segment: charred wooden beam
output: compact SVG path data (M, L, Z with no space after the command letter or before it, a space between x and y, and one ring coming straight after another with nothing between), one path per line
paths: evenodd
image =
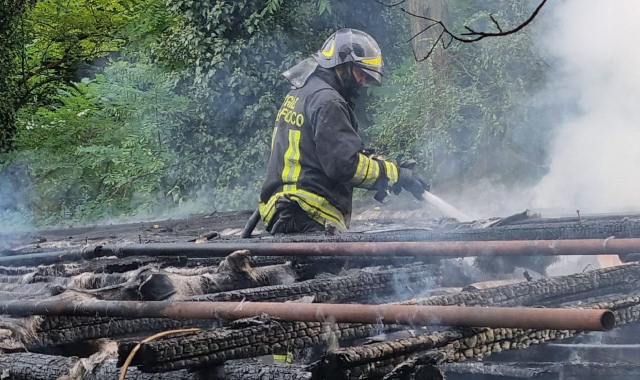
M225 258L218 267L208 267L196 269L160 269L156 266L149 266L123 273L84 273L68 277L55 277L30 274L22 276L4 276L5 280L13 282L4 283L0 282L0 291L10 294L39 294L46 296L57 294L66 289L89 294L93 297L104 300L165 300L171 297L185 297L238 289L290 283L295 281L296 274L290 264L252 268L249 262L248 251L237 251Z
M540 376L544 374L557 373L561 370L561 364L555 363L547 363L546 365L531 367L521 363L450 363L441 365L440 368L446 373L453 373L473 375L487 375L514 378L522 378L529 379Z
M167 271L156 271L145 276L144 280L138 288L141 300L154 300L177 299L191 296L216 293L232 290L293 283L297 276L290 263L278 265L264 266L255 268L251 266L249 258L249 251L241 250L229 255L216 268L182 269L175 273Z
M48 265L43 264L35 266L0 266L0 274L5 275L13 275L17 276L31 274L44 277L66 277L79 275L83 273L109 274L118 273L122 273L138 269L142 267L154 264L161 268L170 266L173 267L183 267L189 265L189 260L183 256L172 256L168 257L128 257L124 258L108 257L102 257L87 261L67 263L60 263ZM217 258L215 265L217 265L225 258Z
M256 362L237 362L233 363L226 363L197 372L184 369L165 373L145 373L134 367L129 369L125 380L171 380L175 379L180 380L236 380L261 379L304 380L308 380L312 379L312 374L303 367L295 365L272 365ZM109 360L98 366L92 373L85 376L82 380L108 380L117 379L120 372L120 368L116 368L116 360Z
M64 291L64 288L58 285L43 283L37 283L35 284L0 284L0 300L6 301L17 300L31 300L47 298L49 297L58 295Z
M246 243L242 241L234 243L191 244L187 243L162 243L117 245L107 245L96 248L96 256L113 255L120 257L148 255L183 255L189 257L206 257L225 256L239 250L249 249L254 256L413 256L417 258L440 257L501 256L533 256L586 255L627 254L640 252L640 238L629 238L615 239L607 238L605 239L545 240L480 241L445 241L433 242L429 241L411 242L370 242L340 243L328 242L308 243L304 242L288 243Z
M54 295L56 295L55 288L53 288L44 293L23 293L11 291L0 291L0 301L26 300L34 300L41 299L44 297L48 297Z
M479 290L463 292L456 294L419 298L403 302L403 304L434 305L499 306L523 306L539 304L545 302L546 304L559 303L572 295L579 298L586 292L592 292L589 296L609 294L618 291L620 286L632 286L639 287L640 275L640 264L630 264L584 272L575 274L546 278Z
M223 365L213 367L201 371L198 380L209 380L213 379L226 380L269 379L294 380L312 380L312 373L307 371L306 367L290 364L285 366L279 365L269 365L261 363L251 362L237 362L235 363L226 363ZM137 373L144 373L139 371Z
M79 367L79 358L29 353L13 353L15 354L0 355L0 371L4 380L50 380L71 379L70 375L76 375L84 380L113 380L119 377L121 369L116 366L116 360L109 359L96 363L91 363L87 368ZM135 368L129 368L125 380L205 380L214 378L218 380L238 380L252 378L299 380L311 380L311 374L301 367L295 365L281 366L247 362L245 363L227 363L223 365L210 368L201 374L185 370L162 373L145 373Z
M378 331L385 328L380 326L333 323L279 321L268 318L261 318L252 320L240 321L230 327L183 334L149 342L141 346L132 363L145 372L164 372L187 368L200 368L213 365L218 365L230 360L249 358L272 354L279 351L317 346L331 342L349 341L370 336L373 331ZM119 363L123 363L137 342L121 342L118 347Z
M115 338L134 335L151 335L155 333L175 329L193 327L211 328L219 325L213 320L181 320L166 318L139 318L131 319L107 317L48 316L43 318L41 323L37 326L35 337L25 342L28 348L34 349L41 347L74 343L105 338Z
M396 296L396 300L401 298L400 293L409 294L408 286L417 289L426 289L434 287L438 279L438 270L435 266L427 265L415 265L413 266L376 271L360 271L352 275L315 279L284 285L267 286L253 289L244 289L207 295L183 298L184 301L281 301L296 300L305 297L313 297L313 302L337 303L350 302L372 302L381 297Z
M0 355L0 371L5 379L14 380L56 380L68 375L71 368L77 363L78 359L59 356L47 355L28 353L14 353L8 354Z

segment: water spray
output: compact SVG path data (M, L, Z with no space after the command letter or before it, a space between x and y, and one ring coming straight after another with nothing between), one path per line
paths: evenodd
M456 208L430 192L425 190L423 194L423 198L428 202L437 208L444 215L456 219L461 222L465 222L472 221L473 219Z

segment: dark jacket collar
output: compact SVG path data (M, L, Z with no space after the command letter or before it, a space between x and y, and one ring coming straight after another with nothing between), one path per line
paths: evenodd
M355 108L355 104L353 103L352 98L357 98L359 94L353 89L348 89L344 87L337 74L335 70L318 67L313 75L317 77L325 82L337 91L345 100L352 110Z
M344 97L344 88L340 82L335 70L318 67L314 75L316 76L328 84L338 92Z

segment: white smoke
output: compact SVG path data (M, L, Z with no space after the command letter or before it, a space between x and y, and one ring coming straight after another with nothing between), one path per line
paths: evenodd
M640 210L640 50L637 46L637 37L640 33L640 0L603 1L599 0L567 0L555 6L555 29L549 32L548 44L552 54L558 58L562 68L560 78L553 86L573 95L580 110L576 116L557 127L557 134L548 158L550 170L535 188L531 206L544 208L573 207L585 212L615 212Z

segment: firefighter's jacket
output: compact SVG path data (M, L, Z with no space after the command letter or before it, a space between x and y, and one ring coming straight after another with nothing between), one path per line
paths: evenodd
M360 152L363 148L363 143L357 132L358 124L354 113L341 93L342 89L333 70L319 69L307 81L304 87L290 91L277 115L271 143L271 154L260 197L260 212L264 223L269 229L276 213L275 202L280 197L285 196L296 201L309 216L323 225L328 221L344 228L348 227L351 215L353 187L381 190L398 181L398 170L394 164L382 160L370 158Z

